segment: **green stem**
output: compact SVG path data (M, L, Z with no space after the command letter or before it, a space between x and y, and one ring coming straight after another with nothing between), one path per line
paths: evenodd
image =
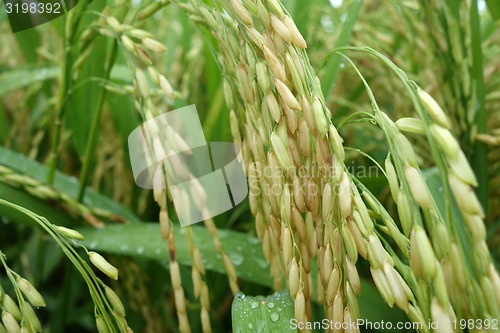
M486 121L485 94L483 74L483 58L481 44L480 18L478 13L477 0L473 0L470 7L471 11L470 15L472 55L472 62L471 75L473 79L473 84L474 98L472 102L475 119L475 125L476 133L487 133ZM477 177L478 182L477 195L486 212L487 211L488 197L488 191L487 148L485 144L471 137L473 146L471 160L472 165Z
M52 139L51 148L49 156L49 164L48 183L53 185L58 158L58 150L60 142L62 129L62 123L65 115L67 96L68 82L70 75L71 63L70 59L71 55L71 42L72 36L71 36L73 29L70 28L74 12L67 13L66 23L66 27L64 30L64 47L63 45L64 54L61 67L62 69L59 75L59 82L56 107L56 116L54 126L54 135Z
M68 259L70 260L87 284L91 297L97 309L99 309L102 316L112 330L112 332L116 332L115 326L113 325L113 321L105 307L111 308L100 286L100 281L95 275L85 260L83 260L67 239L59 234L55 226L50 223L47 219L40 216L23 207L11 203L0 198L0 205L6 206L18 211L28 217L35 222L41 227L54 239ZM13 278L9 275L19 299L23 299L18 287ZM4 261L2 252L0 250L0 261ZM87 253L86 248L82 246Z
M93 116L89 138L86 143L85 154L83 158L83 163L82 170L80 174L79 185L77 201L82 202L88 180L88 175L90 167L91 158L94 152L95 143L97 138L97 132L104 104L107 94L107 89L102 88L95 111ZM108 55L106 62L107 66L104 80L108 80L116 58L118 42L114 41L111 52Z
M364 115L368 118L362 118L357 120L360 121L371 121L374 117L371 113L364 111L359 111L349 115L340 122L337 126L337 130L339 130L345 125L351 122L351 119L356 117L360 115Z
M66 104L68 99L69 87L71 71L73 63L71 58L72 54L72 47L74 40L75 34L81 21L82 13L88 6L88 0L84 0L80 2L80 10L73 9L66 14L66 21L65 28L63 32L63 47L64 55L62 60L61 69L62 69L58 79L59 84L58 89L56 108L56 116L54 126L54 133L51 144L51 148L48 159L49 159L49 167L47 180L49 184L53 184L58 160L58 151L61 138L62 126L66 111Z
M14 289L17 298L21 306L21 301L25 300L20 289L17 283L17 281L12 272L13 272L8 266L6 262L6 257L4 253L0 250L0 261L4 267L4 268L9 279ZM22 310L22 307L19 309Z

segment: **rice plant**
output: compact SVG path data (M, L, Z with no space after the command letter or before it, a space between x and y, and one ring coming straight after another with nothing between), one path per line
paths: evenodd
M390 332L500 332L500 246L498 197L499 143L499 6L493 1L332 1L228 0L92 1L60 2L65 15L42 17L49 22L17 32L24 5L5 0L0 15L0 231L0 301L0 332ZM181 227L183 207L177 201L184 193L160 187L149 190L136 186L129 135L137 128L146 133L146 123L190 104L196 104L206 140L232 142L240 149L249 191L243 203L215 217L203 211L203 223ZM191 204L198 208L218 195L214 188L203 188L182 159L170 164L162 162L152 170L153 177L168 185L172 172L182 173L202 200ZM188 147L189 138L171 133L169 125L158 125L153 130L176 147ZM157 156L165 156L166 146L147 146Z

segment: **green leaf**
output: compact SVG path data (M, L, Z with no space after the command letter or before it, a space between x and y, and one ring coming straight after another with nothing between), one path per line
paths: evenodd
M30 30L21 31L13 34L19 47L20 48L27 63L33 64L37 62L39 56L36 51L41 45L41 36L37 29L28 29Z
M159 223L143 223L145 224L108 225L101 229L85 228L79 230L85 237L86 241L79 242L91 249L104 252L155 260L163 265L169 257L167 243L162 240ZM264 259L260 242L254 237L242 233L226 230L219 230L218 234L226 252L233 263L241 279L268 286L272 285L267 263ZM213 244L211 235L206 228L199 226L193 226L192 229L195 242L203 256L206 269L212 271L225 274L224 264ZM180 265L191 266L191 259L189 253L189 247L185 240L183 229L179 226L174 226L173 230L176 241L176 258Z
M78 230L84 235L86 240L81 243L91 249L103 252L154 260L163 265L168 261L168 244L161 239L159 224L146 224L122 225L108 225L102 229L84 228ZM219 236L226 252L234 264L237 274L240 279L272 288L273 283L269 273L269 268L263 256L261 244L255 237L242 233L226 230L218 230ZM404 313L397 309L391 309L383 301L372 283L362 278L362 292L358 299L362 318L372 322L389 321L394 323L406 320ZM194 226L192 229L195 241L203 257L206 269L212 271L225 274L224 266L220 256L213 246L211 236L205 228L200 226ZM191 261L188 244L184 241L183 229L175 225L173 230L176 241L176 258L180 265L191 266ZM317 266L314 260L311 266L313 281L317 281Z
M219 83L218 89L210 99L211 103L205 118L203 122L203 131L208 142L209 141L232 141L232 139L229 128L229 113L225 107L224 96L223 92L222 83ZM226 125L221 128L221 123Z
M7 137L9 133L9 122L7 116L7 114L1 103L0 104L0 142L3 142Z
M10 203L27 208L37 214L43 216L50 216L50 219L56 223L65 226L74 225L74 222L68 214L51 206L45 201L38 199L21 189L12 187L1 182L0 183L0 198L8 199ZM19 212L19 211L7 206L0 206L0 217L6 217L10 220L25 223L34 228L37 225L31 220L25 220L25 215Z
M73 85L80 88L75 88L69 98L68 112L66 114L67 127L73 132L72 138L75 148L80 156L84 155L87 142L90 139L89 134L94 113L96 112L96 106L98 102L98 97L103 87L98 83L92 80L94 78L102 78L105 74L105 61L107 52L110 52L108 48L108 44L106 39L99 39L96 44L89 58L85 63L79 73L78 79L74 81Z
M322 85L322 91L327 101L333 90L340 67L342 58L337 55L331 57L327 57L326 62L322 67L325 66L321 81ZM339 48L347 45L348 44L362 4L363 0L353 0L350 6L339 37L334 48Z
M445 216L446 212L446 206L445 197L443 194L443 184L437 167L424 170L422 172L430 192L442 216ZM451 202L451 208L452 220L454 221L457 232L457 237L462 244L467 244L467 233L464 222L456 202L453 197L450 196ZM470 250L465 246L461 246L464 250L464 254L466 266L472 276L473 272Z
M294 304L288 291L279 291L270 296L266 297L262 296L248 297L243 294L237 294L232 305L232 327L234 333L256 332L297 332L292 328L291 321L294 317Z
M477 134L486 134L488 131L487 125L485 91L483 51L482 46L482 39L480 25L481 18L478 9L478 1L476 0L471 2L470 13L470 24L472 57L471 76L474 94L471 100L472 110L470 110L474 116L474 124ZM471 165L476 175L478 181L478 185L476 192L478 199L486 211L488 211L488 154L488 149L485 143L475 139L473 142L473 149L470 157ZM498 0L496 0L497 6L500 6Z
M60 71L60 67L43 67L39 68L32 66L27 66L29 67L20 68L6 72L0 74L0 96L4 95L13 91L30 85L34 83L57 78ZM118 65L113 68L111 75L112 80L131 83L132 81L132 77L128 69L125 65Z
M1 96L17 89L33 84L33 83L56 78L59 72L59 67L48 67L38 68L31 66L25 68L17 69L0 74L0 96Z
M128 141L128 137L135 128L141 124L140 117L134 106L133 99L131 96L124 96L110 93L107 98L109 102L112 106L109 111L113 120L114 125L121 137L122 141L124 147L127 147ZM128 158L127 154L124 158ZM128 160L123 162L128 163Z
M1 25L6 18L7 18L7 14L6 11L2 10L0 10L0 23Z
M486 0L486 3L490 14L495 21L500 20L500 1L496 0Z

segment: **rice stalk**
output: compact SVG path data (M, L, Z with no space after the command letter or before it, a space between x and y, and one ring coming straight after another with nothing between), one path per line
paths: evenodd
M94 303L94 312L97 326L100 332L124 332L130 329L125 318L125 309L119 297L103 282L96 275L87 263L72 246L77 246L82 248L88 256L91 263L103 273L113 279L118 280L118 270L97 252L89 251L83 246L76 243L75 238L84 238L81 234L74 230L53 225L47 220L26 209L3 200L0 200L1 205L17 211L28 219L39 225L54 240L81 275L87 285L91 297ZM32 306L38 308L46 306L44 298L30 282L22 277L8 266L5 254L0 251L0 260L8 278L13 287L17 302L3 291L0 284L0 303L2 310L2 321L7 332L16 332L27 331L42 332L42 326Z
M170 83L156 68L148 55L147 50L154 52L165 52L164 47L153 39L151 34L145 31L125 26L121 26L113 32L120 34L116 38L120 39L122 45L131 55L129 62L135 77L136 107L145 121L153 118L161 113L152 98L165 97L172 104L177 93L173 89ZM190 329L186 311L184 292L182 288L182 281L179 274L178 264L175 259L175 242L168 217L167 200L167 191L156 189L155 194L155 199L160 207L160 223L163 239L168 241L170 257L171 279L175 297L180 332L189 332ZM195 290L195 296L199 298L202 306L200 314L203 332L211 332L210 317L209 313L210 303L207 284L202 277L205 273L200 253L190 235L190 227L187 226L186 237L191 249L190 254L192 258L193 266L192 276ZM214 221L209 218L204 221L205 226L212 237L214 246L221 256L227 273L230 287L233 293L239 292L235 267L223 249ZM163 168L156 170L163 175L164 182L167 183ZM151 89L149 81L156 85L157 91ZM140 67L147 67L147 71L143 71Z
M458 270L461 265L468 265L469 259L474 268L467 271L468 286L478 285L483 280L491 261L484 239L474 239L475 230L481 230L480 222L484 216L481 206L469 186L477 184L469 165L465 158L456 159L464 154L455 145L453 140L444 140L439 136L433 135L433 128L438 125L428 124L429 116L433 119L438 119L442 111L434 101L430 101L430 96L422 92L400 72L396 72L403 82L407 86L426 129L426 133L437 163L442 175L449 175L451 191L461 210L465 222L468 213L473 215L477 224L474 228L468 229L469 234L468 243L461 245L461 254L455 253L454 267ZM448 255L450 246L444 243L447 247L443 248L442 238L452 240L458 238L457 223L447 212L445 217L441 217L436 207L423 206L412 193L417 204L424 208L424 218L430 235L436 238L439 229L439 241L433 244L436 253L441 252L441 261ZM413 270L429 281L431 279L435 290L445 290L445 288L437 288L444 285L441 266L428 263L433 261L422 259L431 256L430 252L409 259ZM468 309L468 303L463 299L468 299L477 305L480 301L474 294L462 289L461 301L452 302L455 309L467 318L475 318L487 315L491 311L497 313L495 308L486 309L480 305L476 308ZM417 248L431 248L427 245L418 246L427 242L422 232L417 229L412 232L412 241ZM395 127L388 117L378 117L385 124L381 125L388 137L393 136L392 132ZM437 293L442 306L447 307L447 296L441 293ZM372 50L367 52L373 54L387 62L381 55ZM460 180L453 174L456 169L460 169ZM397 151L390 151L394 158L398 156ZM417 103L420 96L423 108ZM411 183L406 174L406 179L411 189ZM467 197L467 203L463 199L464 193ZM425 214L425 207L431 210ZM380 112L377 106L375 112ZM445 224L446 228L442 227L441 223ZM445 131L444 127L439 131ZM425 191L419 190L420 194ZM445 135L450 135L447 131ZM458 191L458 187L463 189ZM421 242L417 238L422 238ZM450 203L447 201L448 208Z
M252 191L250 200L253 212L257 217L257 232L263 243L264 254L271 264L271 272L280 271L276 267L279 263L273 260L277 249L273 244L279 245L282 238L287 246L282 248L288 261L281 264L289 280L290 291L295 303L296 317L304 321L311 316L311 305L312 285L310 271L310 259L315 253L309 253L310 247L303 214L307 212L305 220L310 220L310 228L318 239L319 246L318 255L325 263L319 267L324 268L323 289L328 289L327 280L334 265L340 270L344 270L342 287L334 293L347 302L335 305L342 308L347 305L347 317L357 317L359 312L354 294L359 292L359 276L350 258L345 266L342 260L342 253L347 253L343 243L347 243L352 260L357 260L357 251L354 240L347 228L343 228L343 241L338 222L326 221L325 225L333 232L332 241L315 219L319 218L321 196L318 184L323 176L317 168L319 177L307 178L305 191L298 186L298 201L304 200L304 205L296 206L294 201L293 180L302 181L294 176L294 168L302 165L300 158L293 158L294 146L306 139L297 136L296 125L300 110L309 110L307 118L315 119L307 124L308 130L316 134L313 138L313 153L320 152L314 157L311 167L318 162L323 166L335 158L343 159L343 151L337 151L337 156L331 154L327 134L329 127L315 79L314 84L318 92L313 95L310 86L298 84L302 96L297 98L285 81L285 68L292 73L306 73L299 49L305 47L300 38L291 38L291 34L298 34L296 30L291 31L286 28L283 9L279 6L272 8L262 5L272 19L269 29L262 33L246 28L251 34L249 39L262 40L263 44L256 51L253 42L245 42L246 59L241 59L238 67L226 68L226 79L229 80L232 72L242 101L255 103L267 95L263 103L264 120L271 124L264 129L261 124L254 124L252 118L247 118L249 114L260 109L260 105L248 106L245 128L246 139L253 137L257 145L242 147L249 172L256 173L269 166L275 173L267 180L264 174L257 175L265 190L278 187L281 193L262 192L259 199ZM351 185L348 174L340 172L340 184L334 184L336 201L326 201L325 214L339 215L346 219L352 215ZM228 11L234 10L238 18L245 17L240 4L236 6L221 1ZM258 81L248 81L257 70L252 59L262 57ZM234 25L219 27L224 32L216 31L214 35L229 36ZM282 63L279 58L286 55L288 48L296 53L296 64L289 53L289 61ZM271 148L266 157L263 153L263 141L270 143ZM244 108L241 104L234 112L242 118ZM232 100L231 104L237 105L239 98L233 95L225 98ZM305 78L295 74L295 81L304 83ZM249 26L253 23L246 18L240 24ZM214 19L221 22L230 18L219 16ZM275 121L279 121L276 130L270 130ZM222 45L232 45L223 39L218 42ZM197 4L190 8L195 13L195 8L203 5ZM324 191L329 192L329 184L326 180L327 185ZM262 67L268 65L268 74ZM272 82L276 91L266 82ZM237 55L228 53L227 58ZM269 110L266 121L265 109ZM275 111L282 107L283 113ZM241 76L242 71L249 74ZM243 132L235 129L233 133ZM330 289L336 286L332 282ZM229 58L225 63L231 63ZM283 237L280 230L284 230Z
M57 202L59 207L64 211L75 217L81 218L87 223L98 228L103 226L103 220L107 220L121 223L125 220L121 217L111 212L96 208L89 207L79 202L65 193L51 186L45 184L24 174L21 174L14 170L0 164L0 181L15 188L20 188L38 199Z
M328 319L339 321L355 320L360 317L355 295L359 292L359 277L355 265L359 253L369 262L381 294L390 305L395 304L407 313L412 320L423 321L431 319L455 318L457 312L467 318L485 315L485 311L475 311L449 299L442 264L447 257L449 246L430 242L430 236L437 233L450 240L457 237L450 216L442 217L419 170L414 150L408 140L389 117L379 109L364 78L374 109L374 119L383 130L390 149L392 196L397 199L404 226L402 232L382 205L346 170L341 139L330 120L330 111L326 108L317 79L302 48L306 45L297 42L300 38L291 38L297 31L286 27L285 22L291 20L278 2L258 3L260 20L245 3L220 1L220 6L233 17L215 11L211 20L218 24L204 24L218 40L222 59L220 63L224 73L226 98L232 110L232 130L236 142L241 142L250 184L250 207L256 218L257 234L263 243L264 255L271 265L272 274L277 271L276 254L280 255L281 267L288 279L288 288L295 302L296 320L310 321L312 288L309 262L317 253L320 284L324 294L319 299L325 300ZM434 153L439 155L438 166L444 169L446 158L456 158L459 148L446 140L451 136L447 131L448 124L433 99L412 87L413 98L421 119L416 131L426 133ZM200 23L208 10L203 4L194 1L181 7ZM491 262L485 246L476 244L482 272ZM409 263L405 263L382 236L381 232L395 241L401 254ZM306 219L311 219L315 237L308 237L304 227ZM297 176L300 167L306 167L310 174ZM293 157L299 146L307 155ZM468 211L482 217L476 205ZM235 38L239 38L243 53L236 48ZM311 242L317 245L316 251L309 252ZM470 286L479 282L468 276ZM468 164L461 160L461 169L467 169ZM424 115L417 94L428 114ZM430 117L438 123L431 126ZM379 220L384 222L385 228L380 227ZM467 293L466 297L475 298L473 294ZM445 168L441 174L449 174Z

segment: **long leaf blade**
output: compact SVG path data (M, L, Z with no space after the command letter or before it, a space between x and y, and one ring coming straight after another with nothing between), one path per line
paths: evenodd
M348 11L347 16L338 40L335 46L337 48L345 46L348 44L362 4L363 0L354 0L350 6ZM321 82L322 82L322 90L323 94L327 100L333 90L340 67L341 63L341 56L332 56L327 62L324 71Z

